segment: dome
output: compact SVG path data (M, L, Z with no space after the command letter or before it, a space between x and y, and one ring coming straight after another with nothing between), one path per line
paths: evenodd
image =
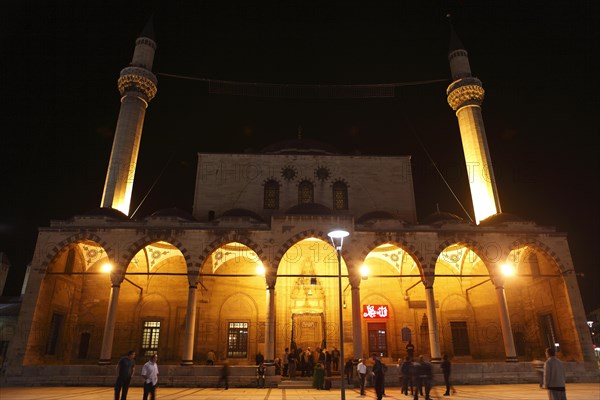
M442 211L438 211L434 213L427 216L422 222L422 224L432 225L433 224L446 223L451 222L460 223L465 222L464 219L452 213Z
M335 213L329 208L321 204L317 203L303 203L292 207L287 210L285 214L294 215L331 215Z
M96 217L102 217L120 220L130 221L129 217L120 211L119 210L107 207L98 207L77 216L82 216L87 217L85 216Z
M522 218L513 214L507 213L499 213L491 216L481 221L480 222L480 226L493 226L511 222L519 222L523 223L526 222L530 222Z
M265 147L261 151L261 153L270 154L309 154L332 155L339 154L336 148L328 144L312 139L297 138L278 142L277 142Z
M148 217L173 217L184 220L191 221L196 221L193 215L192 215L186 211L182 210L178 208L164 208L153 213Z
M400 220L399 217L394 214L390 212L384 211L374 211L365 214L358 218L356 221L357 224L364 223L370 220Z
M250 218L260 222L264 222L263 218L261 216L254 212L250 210L241 208L237 208L235 209L231 209L224 212L219 218L233 217Z

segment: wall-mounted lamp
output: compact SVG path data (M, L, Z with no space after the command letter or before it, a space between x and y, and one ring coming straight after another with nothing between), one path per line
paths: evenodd
M256 267L256 274L260 276L264 276L265 274L265 268L263 264L262 263L258 263L260 264Z
M369 272L369 268L367 265L363 264L360 268L360 271L362 280L367 280L368 278Z

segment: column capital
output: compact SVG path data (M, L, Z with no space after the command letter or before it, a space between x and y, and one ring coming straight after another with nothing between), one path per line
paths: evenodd
M433 274L427 274L427 273L423 275L422 280L423 283L426 289L433 289L433 287L435 279L435 275Z
M504 289L505 279L505 277L501 275L491 275L490 278L495 287L495 289Z
M124 271L118 270L119 271L111 272L110 274L111 286L114 287L120 287L125 277Z

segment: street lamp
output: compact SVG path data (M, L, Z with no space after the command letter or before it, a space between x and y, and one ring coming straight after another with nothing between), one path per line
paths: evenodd
M342 293L342 283L341 260L341 254L344 238L349 236L349 232L342 230L335 230L328 233L333 246L337 253L338 269L338 276L339 320L340 342L340 350L341 366L340 364L341 399L345 400L344 375L342 365L345 365L344 349L343 326L343 316Z

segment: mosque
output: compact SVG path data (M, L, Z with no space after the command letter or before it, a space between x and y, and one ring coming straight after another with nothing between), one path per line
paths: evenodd
M269 362L282 357L286 349L338 348L346 359L358 359L375 352L390 364L405 356L408 342L435 363L448 353L455 364L503 369L506 380L517 379L510 371L527 370L532 359L542 358L545 347L556 346L561 359L567 362L570 379L583 378L595 360L566 234L501 211L481 110L484 94L482 82L472 75L467 52L453 32L448 57L452 79L447 91L448 103L458 119L476 222L471 222L445 212L417 216L410 157L345 155L322 143L300 137L273 144L256 153L234 154L199 153L193 210L163 209L141 219L130 219L130 202L145 113L158 88L152 68L156 44L149 28L137 39L131 63L121 71L118 81L121 105L100 208L41 228L13 341L7 350L6 381L23 384L34 375L38 383L58 383L68 375L71 382L88 382L105 366L111 367L106 383L112 382L115 361L132 348L140 360L159 352L161 366L169 366L170 384L186 384L189 372L205 364L208 351L215 351L218 364L226 361L234 367L253 366L258 352Z

